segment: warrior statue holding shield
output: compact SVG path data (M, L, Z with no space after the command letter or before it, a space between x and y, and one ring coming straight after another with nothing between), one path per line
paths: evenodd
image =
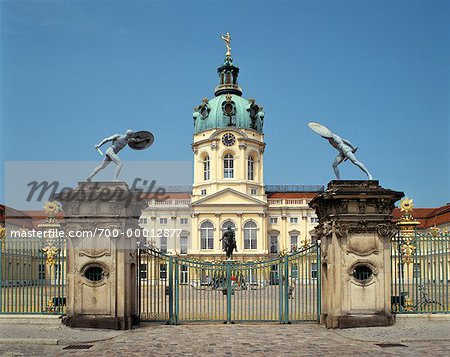
M127 145L131 148L137 150L141 150L147 148L153 144L154 139L153 134L147 131L141 131L135 132L129 129L128 129L125 134L115 134L102 140L99 144L95 146L98 152L103 156L103 152L99 148L104 144L111 141L112 142L111 146L105 151L103 162L93 170L91 174L88 176L87 180L89 183L96 174L108 166L110 162L114 162L117 166L115 172L115 180L117 180L123 165L117 154L121 150Z
M347 160L349 160L355 165L361 169L367 176L369 180L373 179L370 173L363 163L357 160L355 153L358 148L351 143L347 140L342 138L336 134L332 132L326 127L318 123L312 122L307 125L312 129L312 130L327 140L339 153L334 161L332 165L334 171L337 179L340 180L340 173L338 167L338 165Z

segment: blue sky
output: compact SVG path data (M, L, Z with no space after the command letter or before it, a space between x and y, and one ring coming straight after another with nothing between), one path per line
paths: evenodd
M225 51L220 35L228 31L232 34L232 51L235 62L241 69L239 81L246 97L255 97L265 108L265 132L267 144L265 155L265 184L325 184L334 177L331 166L336 153L327 142L309 130L306 124L310 121L321 122L359 147L358 156L384 187L403 191L420 206L438 206L450 201L449 101L450 71L450 3L446 1L282 1L275 2L235 1L0 1L1 18L1 161L86 161L100 159L92 146L104 137L129 128L152 131L156 136L155 146L144 152L121 151L122 160L157 161L192 161L190 145L193 131L192 108L200 103L203 97L211 97L217 82L216 68L222 63ZM365 179L364 174L347 162L341 165L341 176L348 179ZM0 201L4 201L4 168L2 164L0 179ZM88 174L75 172L82 180Z

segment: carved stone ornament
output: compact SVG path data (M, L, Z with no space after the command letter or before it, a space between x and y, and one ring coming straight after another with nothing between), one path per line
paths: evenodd
M349 225L344 223L336 223L335 226L335 231L338 237L342 237L340 238L347 236L347 235L349 231Z
M364 201L360 201L358 205L359 209L359 213L361 214L365 214L366 212L366 202Z
M379 214L384 214L388 213L389 205L389 201L386 199L378 199L376 203L376 212Z
M113 215L119 215L121 211L121 206L115 203L111 203L109 206L110 212Z
M356 229L358 231L363 232L367 230L368 222L365 220L361 220L357 222L357 226Z
M79 202L75 201L70 204L69 209L70 214L74 215L78 215L80 211L80 206Z
M379 253L378 239L375 235L371 235L361 240L361 237L355 236L350 236L347 241L347 252L362 256L366 256L375 253Z
M98 215L100 212L100 202L94 202L94 203L91 208L91 214L96 215Z
M325 222L322 224L318 224L320 225L316 227L316 231L318 232L318 236L330 236L332 233L332 226L330 222Z
M387 237L392 237L395 233L396 231L394 227L390 225L386 224L378 224L376 228L377 232L380 236Z
M348 212L348 205L347 203L344 203L340 204L339 206L339 203L336 207L336 212L339 214L347 214Z
M91 249L87 250L83 249L84 250L80 251L79 256L85 256L92 259L93 258L99 258L105 256L111 256L111 253L109 249Z

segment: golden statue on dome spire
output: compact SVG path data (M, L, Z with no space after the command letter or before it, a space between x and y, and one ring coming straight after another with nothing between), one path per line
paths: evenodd
M231 46L230 48L231 37L229 32L225 33L227 34L221 36L222 40L224 40L226 44L227 51L226 53L226 57L229 58L231 57Z

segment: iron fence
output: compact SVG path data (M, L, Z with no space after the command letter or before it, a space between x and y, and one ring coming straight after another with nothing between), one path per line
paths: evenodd
M426 233L416 232L410 235L397 234L392 241L392 296L391 301L393 313L450 313L450 302L449 293L450 277L449 273L450 267L450 233L433 230Z
M62 238L58 238L49 244L39 239L31 238L14 238L6 237L0 241L0 313L5 314L64 314L66 305L65 289L66 271L66 241Z
M172 324L199 321L220 321L224 322L247 321L276 321L282 323L301 321L317 321L320 315L320 263L319 246L315 244L302 250L281 257L257 261L229 261L213 262L197 259L170 256L151 249L139 249L139 307L141 320L154 321L166 321Z

